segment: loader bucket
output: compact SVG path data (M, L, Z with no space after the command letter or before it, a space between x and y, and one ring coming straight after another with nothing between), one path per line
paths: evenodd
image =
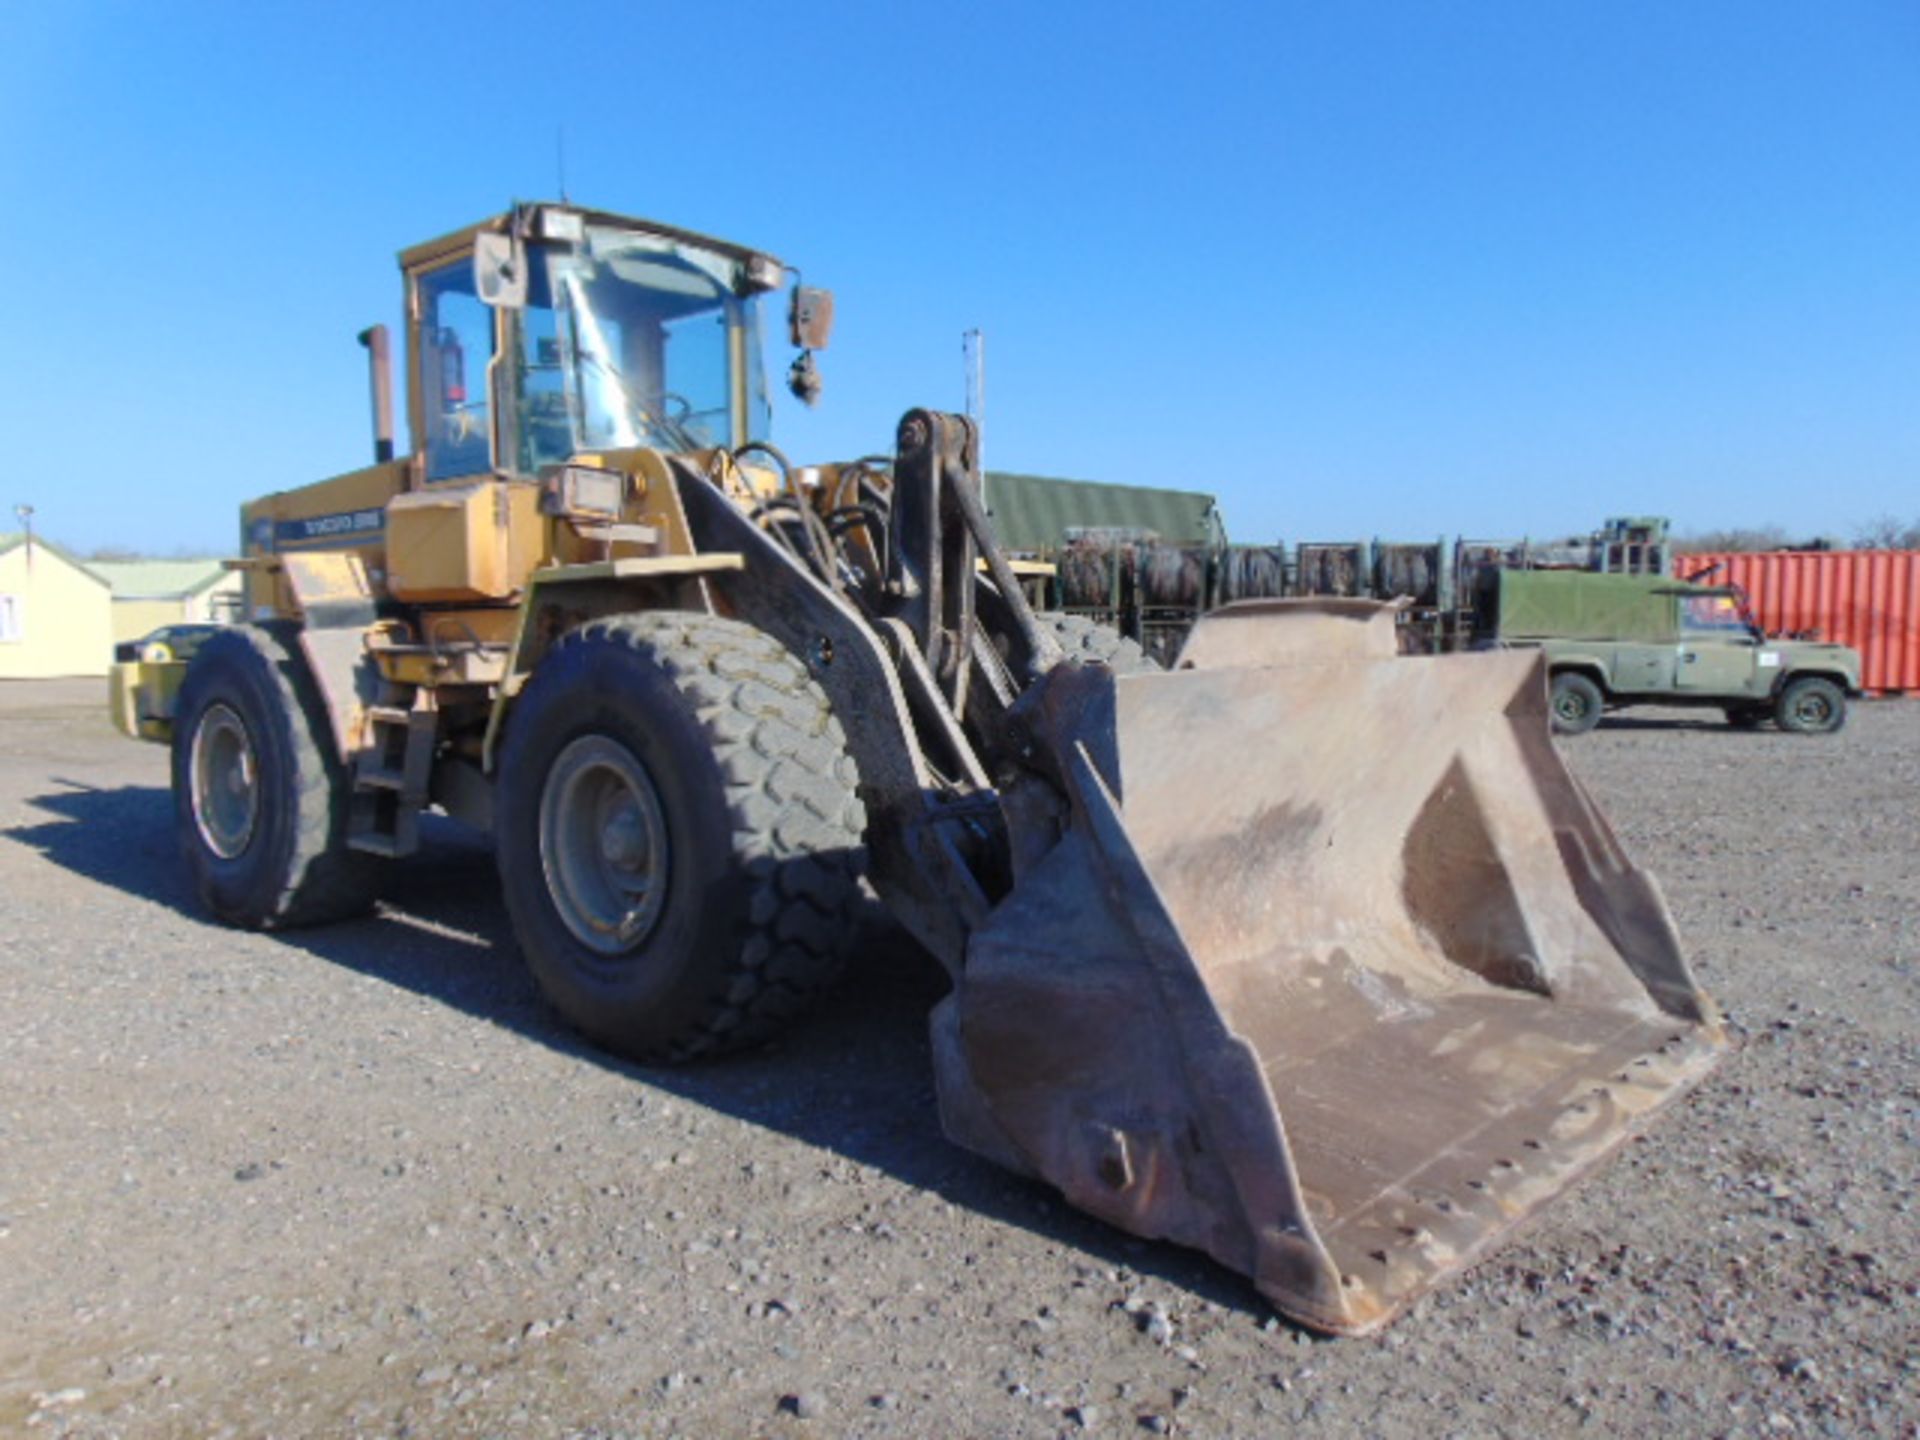
M1028 714L1034 754L1050 760L1071 812L970 941L961 976L933 1018L943 1121L955 1140L1056 1185L1072 1203L1130 1232L1193 1245L1247 1275L1282 1313L1318 1330L1357 1335L1379 1326L1441 1278L1474 1262L1520 1221L1591 1168L1714 1064L1724 1043L1717 1013L1691 979L1658 887L1633 865L1551 744L1539 658L1504 654L1223 665L1119 680L1098 667L1061 667L1041 681ZM1277 654L1257 642L1212 653Z

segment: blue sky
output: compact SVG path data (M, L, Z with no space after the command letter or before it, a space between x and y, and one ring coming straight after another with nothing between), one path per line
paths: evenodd
M799 459L840 458L883 448L904 408L963 405L962 330L986 332L986 455L995 468L1214 491L1236 540L1571 534L1618 513L1668 513L1683 529L1775 523L1796 534L1845 533L1883 513L1920 518L1920 4L1884 3L1087 4L168 5L16 0L0 9L0 249L10 293L0 414L9 442L1 522L24 500L44 532L80 547L228 548L239 500L363 464L369 443L360 326L398 316L397 249L555 189L558 129L574 200L671 221L770 249L839 295L821 409L781 403L775 437Z

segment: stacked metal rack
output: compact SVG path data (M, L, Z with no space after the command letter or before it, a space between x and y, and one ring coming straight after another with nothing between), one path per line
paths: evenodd
M1611 519L1589 536L1543 542L1438 537L1433 542L1345 541L1267 545L1170 545L1146 529L1118 527L1070 528L1064 548L1034 554L1056 566L1048 604L1116 627L1165 664L1171 661L1198 615L1236 600L1309 596L1341 596L1406 601L1401 620L1404 650L1438 652L1466 647L1475 637L1476 596L1484 591L1483 574L1503 568L1560 568L1643 574L1673 573L1666 521L1658 516Z

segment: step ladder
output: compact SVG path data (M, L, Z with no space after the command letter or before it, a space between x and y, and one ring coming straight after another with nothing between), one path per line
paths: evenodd
M349 849L396 859L414 853L419 847L419 814L429 802L428 786L437 734L437 713L431 692L405 686L412 694L366 708L367 744L355 754L347 838Z

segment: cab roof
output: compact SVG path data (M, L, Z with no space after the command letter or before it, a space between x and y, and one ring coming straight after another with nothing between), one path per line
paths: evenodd
M576 215L589 224L636 231L713 251L745 263L756 261L786 269L776 256L694 231L648 219L573 205L565 202L533 201L516 203L510 210L401 251L398 260L403 269L412 270L469 247L474 236L481 233L505 233L516 215L533 210L550 210Z

